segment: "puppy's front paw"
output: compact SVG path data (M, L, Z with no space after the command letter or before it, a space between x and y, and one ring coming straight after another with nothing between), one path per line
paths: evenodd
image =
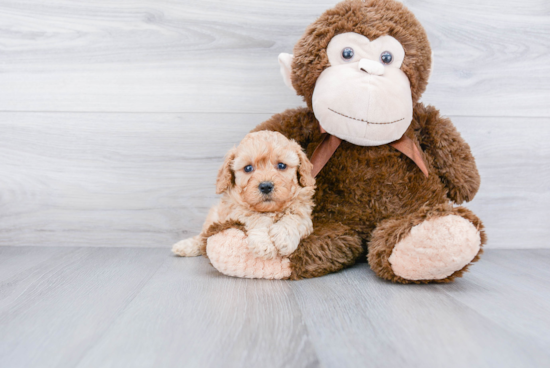
M277 255L277 249L271 240L267 232L260 232L250 231L248 234L248 244L250 250L256 257L266 259L266 260L275 258Z
M200 256L200 242L199 235L191 238L185 239L173 245L172 250L173 253L179 256L189 257Z
M269 230L269 234L271 239L281 255L287 256L294 252L297 248L300 241L300 237L296 229L290 229L286 226L281 223L275 223Z

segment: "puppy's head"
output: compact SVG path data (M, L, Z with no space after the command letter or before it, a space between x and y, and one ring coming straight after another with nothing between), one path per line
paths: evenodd
M305 188L312 191L315 181L311 174L312 166L305 154L297 143L288 139L278 132L261 131L248 134L238 146L229 151L219 172L217 183L217 194L228 192L238 201L249 206L253 210L259 212L273 212L280 211Z

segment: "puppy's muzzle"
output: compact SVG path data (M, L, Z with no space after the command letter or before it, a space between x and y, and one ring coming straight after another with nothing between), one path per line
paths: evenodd
M258 187L261 193L265 194L265 195L269 194L273 191L274 185L272 182L261 182Z

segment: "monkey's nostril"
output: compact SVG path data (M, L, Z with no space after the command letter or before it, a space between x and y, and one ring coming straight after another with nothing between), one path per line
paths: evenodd
M274 187L274 184L271 182L261 182L259 185L259 189L263 194L267 194L271 193Z

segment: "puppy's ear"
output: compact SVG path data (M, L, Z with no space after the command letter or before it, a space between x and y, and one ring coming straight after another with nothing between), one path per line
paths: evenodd
M298 180L301 186L305 187L314 186L315 184L315 180L313 176L312 177L312 172L313 166L300 146L296 142L296 151L298 155L300 162L298 169Z
M234 147L225 155L225 160L223 164L218 173L216 185L216 193L221 194L228 190L234 183L235 179L233 171L231 168L232 163L235 158L237 149Z

